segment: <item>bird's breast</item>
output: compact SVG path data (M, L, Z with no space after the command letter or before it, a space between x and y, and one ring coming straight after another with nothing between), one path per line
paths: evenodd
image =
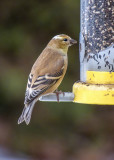
M52 93L58 88L62 81L65 75L67 69L68 61L66 56L64 59L64 63L63 74L57 82L50 88L45 92L45 94L50 93Z

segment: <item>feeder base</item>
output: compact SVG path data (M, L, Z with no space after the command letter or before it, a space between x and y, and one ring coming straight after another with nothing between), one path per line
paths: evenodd
M75 96L74 101L74 102L81 103L90 104L107 105L114 105L114 84L109 84L111 85L105 84L92 84L81 82L76 82L73 86L73 92Z

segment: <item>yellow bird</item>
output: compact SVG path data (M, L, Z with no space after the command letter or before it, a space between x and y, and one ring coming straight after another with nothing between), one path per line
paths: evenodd
M49 42L46 47L42 52L35 62L29 75L28 80L25 96L25 100L24 103L25 105L21 115L19 119L18 120L18 124L22 123L24 120L28 126L30 121L33 108L36 102L39 98L41 96L50 93L54 92L58 87L63 79L67 69L68 59L67 54L69 46L70 46L77 43L77 41L64 34L60 34L53 37Z

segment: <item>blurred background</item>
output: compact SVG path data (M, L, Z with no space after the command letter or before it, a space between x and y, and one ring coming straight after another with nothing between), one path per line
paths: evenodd
M78 0L36 0L1 0L0 3L0 74L0 160L67 160L114 160L114 110L113 106L105 106L89 105L70 103L59 103L37 102L34 109L30 125L26 126L25 124L17 125L17 121L22 111L27 79L33 63L52 37L58 34L64 33L79 41L80 21L80 1ZM67 73L59 89L63 91L72 91L72 87L75 81L79 80L79 56L78 45L70 48L69 51L69 64Z

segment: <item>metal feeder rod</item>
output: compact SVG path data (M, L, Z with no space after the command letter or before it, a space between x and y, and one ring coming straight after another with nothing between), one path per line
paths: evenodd
M65 93L61 93L57 96L59 96L59 102L73 102L74 98L74 93L70 92L63 92ZM53 102L57 102L57 97L56 93L52 93L44 95L39 98L39 101L46 101Z

